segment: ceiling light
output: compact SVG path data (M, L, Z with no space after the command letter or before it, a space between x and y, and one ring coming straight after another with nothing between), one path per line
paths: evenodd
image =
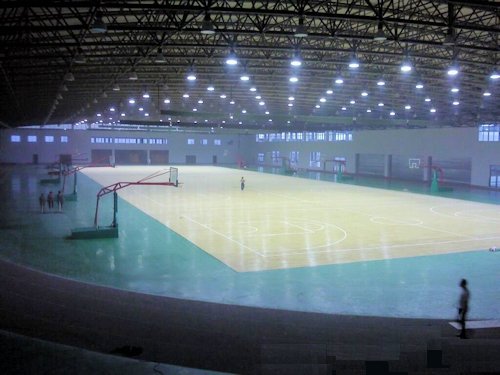
M125 113L121 113L120 115L121 117L125 117Z
M120 91L120 88L118 84L116 82L113 86L112 90L115 91Z
M170 99L166 98L166 100L165 98L163 102L166 104L170 104L171 100L170 102Z
M225 99L227 96L225 94L221 94L220 97L220 98Z
M384 86L385 85L385 81L383 80L379 80L377 83L378 86Z
M64 84L61 86L61 90L64 91L68 91L68 89L66 85Z
M380 21L379 21L376 34L375 35L373 39L374 41L381 42L385 41L387 38L384 32L383 27L383 23Z
M308 36L307 29L304 25L304 21L303 17L300 17L299 19L299 23L295 29L294 36L298 38L304 38Z
M406 105L404 108L407 110L410 110L411 108L411 106L410 105Z
M115 108L114 107L110 107L109 109L111 112L115 112Z
M339 85L344 83L343 79L339 77L339 79L338 77L335 81L336 84L340 84Z
M187 76L187 80L191 81L195 81L197 79L196 75L193 70L194 69L190 69L190 71L189 71Z
M67 81L74 81L75 79L74 74L73 76L72 72L67 72L64 77L64 80Z
M226 64L229 65L233 66L238 64L238 60L236 55L234 51L232 50L231 50L226 60Z
M421 89L425 86L420 82L418 82L415 87L418 89Z
M197 110L197 108L193 108L192 112L193 111L196 112Z
M150 98L150 96L148 92L144 92L142 96L143 98L148 99Z
M77 64L82 64L86 63L86 58L82 51L79 48L79 50L75 56L74 58L74 62Z
M290 107L293 107L293 103L288 103L289 108Z
M435 113L436 111L436 109L435 108L431 108L430 111L431 113Z
M289 81L292 83L294 83L298 82L298 77L294 76L293 76L289 78Z
M371 113L372 112L370 108L369 107L366 111L367 113Z
M357 59L355 54L353 54L351 59L348 65L350 69L355 69L359 68L360 65L358 59Z
M139 111L143 111L145 109L143 107L139 107Z
M330 89L325 92L329 95L332 95L333 94L333 90Z
M318 103L316 106L315 104L315 108L318 108L319 110L320 106Z
M236 103L234 102L236 101L232 100L231 99L230 104L234 105Z
M214 91L215 89L215 87L211 84L209 84L208 88L207 86L207 91Z
M203 104L205 102L201 99L199 99L198 102L199 104Z
M135 104L136 103L135 99L131 98L128 100L129 104Z
M210 18L210 16L207 12L204 17L204 19L202 23L202 27L200 31L201 33L202 34L207 35L211 35L215 34L214 26Z
M248 90L252 92L254 92L258 90L254 87L252 87Z
M365 97L368 96L368 93L364 91L361 93L361 96Z
M484 91L483 96L487 97L491 96L491 93L489 92L485 92Z
M355 100L351 100L350 103L351 104L355 104L356 103Z
M255 99L260 100L261 99L261 95L257 95L256 97L255 95Z
M268 114L271 112L267 111L265 113L266 115L270 115Z
M459 89L455 87L450 90L450 91L454 93L460 92L459 91Z
M381 102L379 103L378 104L379 107L383 107L384 105L385 104Z
M453 100L452 105L457 106L460 104L459 101L454 101Z
M431 98L425 98L425 100L424 98L425 102L431 102Z
M104 90L101 95L103 99L104 98L107 98L108 96L106 92Z
M243 81L249 81L250 79L250 78L246 71L245 72L244 71L240 77L240 80Z
M402 72L406 73L411 71L412 69L412 65L408 58L405 58L402 63L400 68L401 72Z
M102 18L102 14L98 12L95 17L94 21L90 28L90 31L93 33L105 33L107 30L107 26L103 20Z
M292 96L291 96L289 97L288 98L289 101L293 101L296 99Z
M444 46L454 46L455 44L455 35L454 30L453 28L449 28L446 35L444 40L443 43Z
M455 76L459 73L459 69L457 64L455 63L453 63L449 68L447 72L448 75L451 76Z
M500 73L499 75L498 71L495 70L491 73L490 78L490 79L495 80L499 79L500 77Z
M291 61L290 64L293 67L300 67L302 64L302 60L298 51L295 51Z
M324 103L325 101L326 103L326 98L322 97L321 99L320 97L320 102Z
M344 111L348 109L346 107L342 107L342 108L340 109Z
M243 114L246 114L247 112L244 108L242 111Z
M137 80L138 78L138 76L136 72L134 71L136 70L132 70L129 75L128 79L131 80Z
M262 106L266 104L265 103L264 101L260 101L259 104L260 105Z
M395 116L396 113L393 111L392 110L389 114L391 115L389 116Z
M162 52L162 49L160 48L158 48L158 50L154 60L155 63L165 63L166 61L165 57Z
M184 95L183 93L183 98L189 98L190 97L189 94L185 93Z

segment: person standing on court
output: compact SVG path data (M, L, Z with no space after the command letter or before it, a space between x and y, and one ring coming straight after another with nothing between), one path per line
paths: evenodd
M59 192L58 190L57 198L58 208L59 213L60 212L62 212L64 201L64 197L60 190Z
M461 331L459 335L456 335L462 339L466 339L466 319L469 306L470 293L467 287L467 279L462 279L459 286L463 289L460 296L458 308L458 312L459 322L461 326Z
M50 211L53 209L54 205L54 197L52 191L50 191L47 197L47 201L49 210Z
M245 181L244 177L241 177L240 183L241 189L241 191L243 191L245 187Z
M39 202L41 213L44 213L45 210L46 200L44 193L41 193L39 197Z

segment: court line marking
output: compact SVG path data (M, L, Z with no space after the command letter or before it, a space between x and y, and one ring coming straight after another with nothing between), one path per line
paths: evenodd
M184 215L180 216L183 217L187 219L216 234L227 239L227 240L231 241L248 250L262 257L265 257L265 255L251 248L232 238L218 231L211 228L205 224L202 223L194 219ZM186 238L189 240L188 236ZM207 252L209 251L203 250Z
M484 241L492 239L499 239L500 237L494 236L496 237L490 237L478 238L470 237L466 240L440 241L435 241L419 243L392 245L388 245L364 248L352 249L346 249L317 251L314 253L341 252L371 250L390 248L433 245L438 244L447 244L460 243L474 241ZM262 257L276 257L291 254L307 254L311 251L289 253L273 255L265 255L227 236L208 227L205 228L208 229L232 241ZM457 216L455 211L455 215L443 214L436 211L435 210L438 206L430 207L430 211L438 215L455 218ZM148 199L156 203L164 206L165 204L157 201L149 197L148 194L142 193ZM345 210L366 215L367 213L362 211L358 211L343 209ZM310 249L316 249L330 246L331 244L325 245L309 248ZM205 226L203 224L195 220L185 216L185 217L202 226ZM272 193L268 193L283 197L290 198L283 194ZM298 200L308 203L319 204L319 202L315 202L304 200ZM332 225L326 224L329 226L333 226L345 232L346 237L348 235L342 228ZM458 235L449 231L448 233L458 236ZM450 206L449 204L439 206ZM334 244L344 239L334 242ZM335 208L340 209L336 205ZM428 229L435 229L433 228L425 228Z
M401 248L413 246L419 247L420 246L456 243L472 241L478 241L487 240L491 238L485 238L471 237L433 228L426 227L421 225L416 225L416 226L431 230L438 231L454 235L454 236L467 238L467 240L441 241L433 241L429 242L394 245L388 245L364 248L352 249L345 249L317 250L313 252L316 253L341 252L368 250L372 250L387 248ZM239 245L264 258L281 256L284 254L282 253L274 255L263 254L256 250L248 246L244 245L240 242L205 225L205 228ZM344 232L344 237L338 241L320 246L310 247L309 250L319 249L331 246L343 241L347 238L347 232L343 229L335 225L326 223L327 226L332 226ZM286 252L285 255L294 255L309 254L311 251L304 251ZM161 205L164 205L164 203L159 202L147 196L147 194L142 194L152 201ZM204 227L204 224L186 216L185 217L198 224ZM490 239L500 238L500 237L494 237ZM451 215L442 215L446 217ZM312 222L319 223L313 220ZM271 194L280 195L276 193Z
M413 247L444 244L452 244L465 242L480 241L492 240L496 239L500 239L500 236L495 236L493 237L487 237L479 239L471 239L448 241L440 241L416 243L403 244L395 245L386 245L380 246L359 248L343 249L336 249L320 251L316 251L315 253L342 252L347 252L364 251L366 250L371 251L379 249L396 248ZM306 252L286 253L287 254L307 254L311 252L305 251ZM446 251L447 252L440 253L432 252L433 255L438 255L448 253L451 251ZM274 257L283 256L283 254L279 254L275 255L268 255L268 257ZM465 250L452 251L453 252L474 251L470 249ZM362 261L363 259L358 260Z

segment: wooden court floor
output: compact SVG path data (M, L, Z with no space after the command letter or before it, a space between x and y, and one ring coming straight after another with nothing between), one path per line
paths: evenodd
M184 237L234 270L244 272L365 261L487 249L500 243L500 210L494 205L433 196L349 185L211 166L179 166L180 187L148 186L135 186L118 191L120 197ZM82 171L102 186L121 181L137 181L163 168L161 167L120 167L114 168L90 168ZM240 190L240 177L246 180L245 191ZM167 181L164 177L152 181ZM134 225L129 222L119 225Z

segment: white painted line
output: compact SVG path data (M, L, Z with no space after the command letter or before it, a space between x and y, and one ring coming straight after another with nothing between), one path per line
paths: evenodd
M467 321L466 324L466 328L469 329L479 329L496 328L500 328L500 320L482 320L480 321ZM449 324L456 329L459 330L461 329L461 324L455 321L449 322Z

